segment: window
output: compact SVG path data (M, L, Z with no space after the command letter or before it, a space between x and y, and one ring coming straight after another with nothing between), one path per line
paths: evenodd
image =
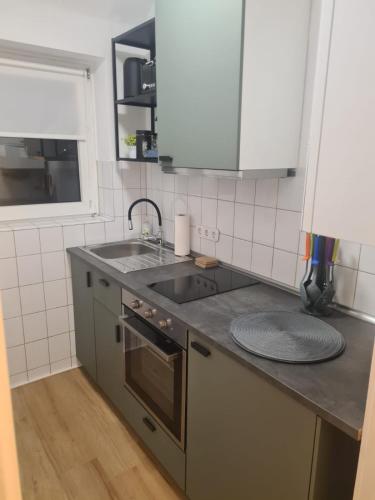
M0 59L0 220L89 213L95 212L97 207L95 145L94 141L91 82L86 78L86 72L12 61Z
M81 202L79 167L77 141L24 138L6 138L0 137L0 206L29 205L33 204Z

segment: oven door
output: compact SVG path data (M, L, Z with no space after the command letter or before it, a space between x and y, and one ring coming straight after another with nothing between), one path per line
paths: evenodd
M186 353L184 349L167 337L153 328L137 317L122 316L120 320L124 330L125 360L125 386L146 408L183 450L185 443L185 409L186 387Z

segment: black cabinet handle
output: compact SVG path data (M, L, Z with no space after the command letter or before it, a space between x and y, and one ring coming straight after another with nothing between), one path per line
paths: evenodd
M148 427L151 432L155 432L156 430L156 428L154 424L146 417L143 418L143 423Z
M197 342L193 341L191 343L191 347L198 352L203 356L206 357L210 356L211 352L206 348Z
M110 285L110 283L106 280L102 278L100 280L99 278L99 282L102 286L106 287L109 287Z
M89 289L92 285L92 282L91 273L89 270L86 274L86 280L87 286Z
M159 156L159 161L163 162L172 163L173 161L173 157L166 155L164 156Z
M120 343L121 341L121 336L122 338L121 331L121 327L120 325L116 325L115 332L116 339L116 343Z

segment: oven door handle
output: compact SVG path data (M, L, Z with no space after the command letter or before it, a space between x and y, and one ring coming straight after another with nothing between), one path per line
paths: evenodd
M168 354L153 343L149 341L149 340L126 321L129 317L128 315L120 316L118 320L122 327L129 329L132 333L143 341L153 352L157 356L167 363L170 363L178 357L181 353Z

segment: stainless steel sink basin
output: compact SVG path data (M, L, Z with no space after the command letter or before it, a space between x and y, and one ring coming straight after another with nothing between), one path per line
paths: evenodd
M129 257L158 252L155 248L152 248L143 244L139 242L126 242L124 243L119 243L107 245L100 246L91 249L91 252L100 257L104 259L116 259Z
M167 265L191 260L191 257L177 257L170 249L148 241L133 239L132 240L81 247L85 251L101 260L112 267L123 273Z

